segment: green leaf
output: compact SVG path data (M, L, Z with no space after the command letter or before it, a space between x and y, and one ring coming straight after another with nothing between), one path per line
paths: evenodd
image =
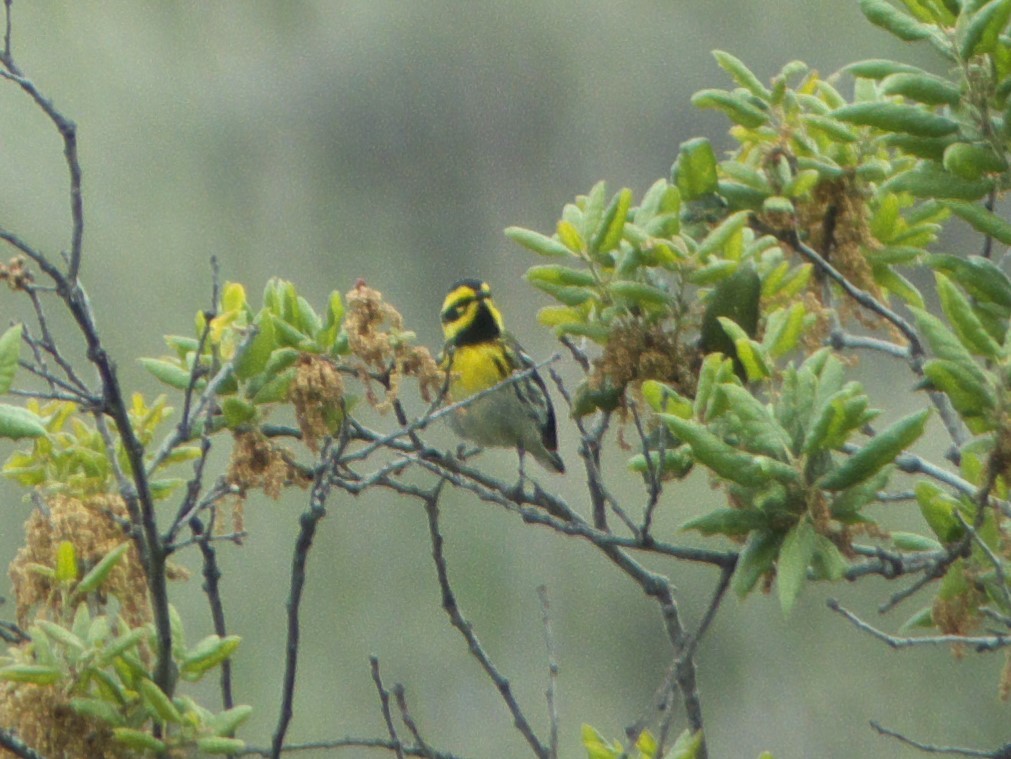
M686 201L691 201L715 192L717 187L717 161L711 144L706 138L695 138L681 143L674 171L676 185L682 199Z
M139 690L148 709L149 713L163 723L181 724L183 720L182 716L172 701L162 690L158 685L148 678L142 678L139 683Z
M257 332L245 349L237 358L234 367L235 376L241 380L247 379L263 371L277 345L273 319L267 317L256 320L255 325Z
M976 255L965 257L941 254L927 256L926 262L932 268L944 271L952 277L976 299L995 303L1005 309L1011 310L1011 279L996 265L988 259ZM957 208L952 208L955 212L961 214Z
M114 727L122 725L124 721L124 715L112 704L99 698L71 698L70 707L76 714L104 722Z
M536 280L529 280L531 284L554 298L565 305L570 306L578 306L596 296L593 289L586 287L558 285Z
M831 117L814 114L802 114L801 119L809 128L813 128L822 132L833 140L839 142L856 142L859 138L858 133L850 127Z
M789 482L798 479L798 473L789 465L765 456L746 453L726 443L701 425L669 414L660 414L661 418L678 438L689 444L696 459L722 477L745 486L755 487L764 485L773 480Z
M765 87L750 69L739 59L729 53L716 49L712 53L718 63L734 80L738 85L748 90L757 97L764 100L768 100L772 93Z
M815 549L817 533L809 519L803 517L786 535L779 553L777 565L777 588L783 614L789 614L806 580L808 570Z
M134 628L119 636L102 649L99 659L100 666L107 666L119 655L136 646L150 634L150 628L146 626Z
M955 201L944 201L944 206L948 208L978 231L994 238L1006 245L1011 245L1011 224L1002 218L978 204Z
M852 431L868 421L868 400L858 383L851 382L823 400L819 398L819 404L814 410L811 423L804 440L803 453L810 455L820 450L831 450L839 448L847 439Z
M905 551L930 551L939 550L943 548L942 544L935 540L928 537L913 533L898 531L893 531L890 533L892 541L896 548Z
M209 635L194 646L181 661L181 672L186 679L198 679L208 670L216 666L231 656L241 642L241 637L233 635L222 638L217 635Z
M767 353L774 359L782 357L796 348L802 335L807 312L803 302L793 302L789 309L780 309L769 316L763 342L763 346Z
M574 252L557 240L534 231L515 226L511 226L504 230L507 237L533 252L546 257L572 257Z
M956 364L968 366L975 366L975 362L966 348L953 332L946 326L942 320L927 311L916 308L910 308L920 330L926 338L934 354L943 359L955 362Z
M590 725L584 723L581 727L581 739L583 746L587 751L588 759L622 759L626 757L621 745L617 743L609 744L605 737Z
M654 411L674 414L688 420L693 414L692 401L666 385L655 380L645 380L640 388L644 399L652 407Z
M75 547L71 541L63 540L57 545L56 554L56 569L55 578L58 584L63 585L68 585L77 580L78 574L78 570Z
M962 33L959 45L959 58L964 61L974 55L994 52L998 42L998 37L1006 25L1011 11L1011 3L1007 0L992 0L978 9L970 18Z
M40 629L53 641L61 644L68 649L81 652L87 648L85 642L71 631L58 624L48 620L37 620L36 625Z
M84 594L94 591L101 586L115 567L130 548L131 543L127 541L120 544L105 554L102 558L81 580L75 588L75 593Z
M59 681L64 674L58 667L37 665L15 664L0 668L0 681L27 683L38 685L51 685Z
M781 545L783 534L769 530L759 530L750 534L744 547L739 556L731 582L731 587L739 597L744 597L752 590L760 578L772 569Z
M993 422L992 413L996 405L994 392L986 377L974 363L968 372L966 363L942 359L936 359L926 362L923 368L924 373L934 388L948 396L956 410L969 425L973 418L985 418L987 423L983 424L981 429L992 429Z
M113 735L115 740L132 749L140 751L149 751L161 756L166 751L167 747L165 743L159 739L146 732L130 728L122 727L113 727Z
M701 729L693 733L690 729L685 729L678 737L671 749L664 759L697 759L704 740L704 733ZM660 759L659 756L654 759Z
M959 124L952 120L917 107L888 102L877 101L851 104L835 110L830 115L843 121L863 126L869 126L888 132L899 132L925 137L939 137L956 132Z
M783 429L767 407L746 389L738 385L728 383L719 386L716 392L723 396L724 402L728 409L725 416L733 418L738 422L734 426L735 437L738 437L740 446L748 450L782 460L787 456L790 440L788 433Z
M632 190L624 188L613 197L605 211L600 224L591 237L590 250L596 253L606 253L616 248L621 241L624 228L632 198Z
M768 122L768 116L764 111L739 94L716 89L705 89L695 93L691 98L692 105L701 109L716 109L722 111L734 122L752 130Z
M216 715L210 720L206 724L207 729L217 736L231 736L239 726L247 720L253 714L253 707L249 705L238 705Z
M961 178L971 181L977 180L989 174L1007 171L1008 165L1003 155L996 153L990 146L977 143L955 142L945 148L942 159L944 169Z
M885 59L869 59L849 64L842 69L855 77L878 80L897 73L926 73L921 69L912 65Z
M196 739L196 746L199 751L204 754L221 755L232 755L240 753L245 749L245 742L239 739L227 737L206 736Z
M626 299L638 305L668 306L671 301L671 294L666 291L654 286L632 281L614 281L608 284L607 289L612 295Z
M221 405L222 413L226 426L230 429L234 429L255 419L257 414L256 405L240 398L232 396L224 398Z
M661 476L679 479L685 476L692 468L694 463L689 446L680 445L675 448L667 448L662 451L662 458L657 450L648 450L648 456L642 453L631 456L626 463L627 468L631 471L641 474L647 474L650 470L650 463Z
M760 209L769 192L753 188L738 182L719 180L717 186L718 193L727 203L728 208L735 211Z
M942 137L922 137L906 134L888 134L880 141L885 147L893 148L916 157L922 158L939 163L943 160L944 151L957 140L957 135L953 134Z
M960 177L944 170L934 162L923 162L915 168L899 174L890 179L881 186L881 190L887 192L907 192L916 197L927 198L969 200L977 200L988 194L994 187L994 180L990 178L971 180Z
M4 331L0 338L0 394L6 394L10 389L18 366L23 328L22 324L17 324Z
M272 314L271 319L273 323L276 338L279 345L307 349L312 347L312 341L310 337L299 329L292 323L282 318Z
M833 518L844 523L852 523L858 521L858 513L863 507L876 499L879 492L886 486L892 471L892 467L885 467L874 476L841 491L836 494L830 505L830 512Z
M890 75L881 82L881 93L887 95L899 95L929 105L944 105L957 106L961 99L961 94L958 87L947 80L922 72L914 73L899 73Z
M139 358L139 363L160 381L174 389L185 390L189 387L191 380L191 372L175 363L161 359L147 358Z
M942 309L962 343L972 352L978 355L993 359L999 356L1001 348L986 330L974 311L970 302L954 284L943 273L935 272L938 293Z
M942 543L949 544L961 539L965 533L965 529L956 515L959 504L958 500L950 496L933 483L924 480L917 483L915 490L916 498L922 515L930 528Z
M694 530L705 536L711 536L717 534L732 536L746 535L754 530L764 529L768 528L769 518L767 514L756 509L718 509L687 521L680 527L682 531Z
M826 490L842 490L871 476L890 463L911 444L922 435L930 410L924 409L899 420L878 434L863 447L844 462L819 480L818 486Z
M932 32L931 27L900 11L885 0L860 0L860 9L871 23L885 30L904 41L917 41L931 36Z
M846 558L835 544L828 538L818 533L815 540L815 549L811 559L811 568L814 579L820 580L837 581L843 578L850 565Z
M934 627L933 614L933 606L931 605L917 611L912 615L899 627L898 634L904 634L917 629L925 629ZM903 549L906 550L917 550L915 549Z

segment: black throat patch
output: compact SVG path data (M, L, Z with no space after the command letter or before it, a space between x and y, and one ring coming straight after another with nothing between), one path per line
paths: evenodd
M478 300L476 313L472 322L456 336L453 342L458 346L471 345L497 339L500 335L500 331L495 319L484 300Z

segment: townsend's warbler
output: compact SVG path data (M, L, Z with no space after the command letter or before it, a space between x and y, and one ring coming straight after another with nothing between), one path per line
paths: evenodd
M453 285L442 305L441 320L446 341L441 363L442 368L448 372L448 397L451 402L461 401L504 380L515 372L529 369L534 364L514 339L504 331L502 316L492 300L489 285L476 279L463 279ZM519 451L521 466L524 451L529 451L545 468L564 473L564 465L557 451L557 435L555 415L544 381L535 370L522 378L455 410L450 417L451 424L458 434L483 446L515 447Z

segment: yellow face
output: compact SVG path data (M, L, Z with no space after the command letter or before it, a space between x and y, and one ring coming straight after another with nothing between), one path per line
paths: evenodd
M458 344L476 343L500 337L503 328L502 317L491 298L491 289L487 283L474 280L461 280L454 285L444 300L441 312L441 319L443 330L447 343Z

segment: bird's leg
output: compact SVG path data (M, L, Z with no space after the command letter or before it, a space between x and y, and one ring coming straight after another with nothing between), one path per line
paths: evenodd
M524 494L526 478L525 471L525 449L521 446L517 446L519 478L517 482L513 487L509 495L511 499L519 503L525 500Z

